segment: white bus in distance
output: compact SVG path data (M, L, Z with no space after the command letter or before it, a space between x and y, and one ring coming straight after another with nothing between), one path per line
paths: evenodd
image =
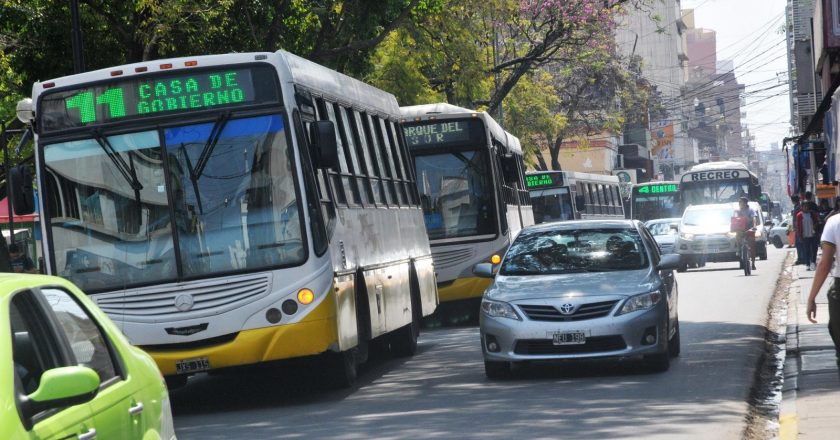
M541 223L579 219L625 219L620 189L620 180L615 176L567 171L536 171L526 173L526 184L529 190L536 223Z
M524 182L524 169L522 151L518 138L507 132L489 114L442 103L400 108L403 119L403 129L408 147L414 161L418 189L424 214L426 230L431 242L441 302L458 302L477 314L478 306L472 307L470 302L479 300L491 280L473 275L472 270L476 263L490 262L494 255L501 256L522 228L534 224L533 215Z

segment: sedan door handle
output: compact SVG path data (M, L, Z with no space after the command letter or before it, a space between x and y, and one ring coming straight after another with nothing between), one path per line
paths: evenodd
M86 432L78 435L78 440L92 440L96 438L97 431L96 433L96 431L93 427Z
M135 416L139 414L144 410L144 406L142 402L138 402L137 404L131 407L130 407L128 411L131 416Z

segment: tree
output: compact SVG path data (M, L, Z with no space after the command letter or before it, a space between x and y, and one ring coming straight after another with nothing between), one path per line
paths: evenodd
M494 112L517 83L526 73L551 63L573 60L578 52L590 48L604 48L604 44L609 42L616 25L615 17L622 12L624 7L642 7L652 0L520 0L515 3L518 9L511 11L511 2L506 2L500 10L508 12L509 21L494 24L495 31L503 36L497 45L498 61L491 70L500 77L497 87L487 103L488 111Z

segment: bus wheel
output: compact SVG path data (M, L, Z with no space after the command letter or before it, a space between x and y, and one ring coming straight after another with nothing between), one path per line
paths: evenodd
M328 368L330 385L336 388L347 388L353 386L357 378L358 369L358 365L356 353L356 349L355 348L340 352L331 352L326 354L326 361Z

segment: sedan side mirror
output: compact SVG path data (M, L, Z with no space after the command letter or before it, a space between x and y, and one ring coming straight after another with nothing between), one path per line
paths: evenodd
M30 424L33 416L46 410L76 405L90 401L95 397L99 389L100 381L98 374L92 369L80 366L69 366L56 368L45 371L41 377L39 386L37 390L23 399L22 410L26 423Z
M679 254L675 254L666 254L662 256L658 265L657 266L657 270L675 270L679 268L681 262L681 258Z
M494 265L491 263L479 263L474 266L473 270L473 274L479 277L486 278L493 278L495 275Z

